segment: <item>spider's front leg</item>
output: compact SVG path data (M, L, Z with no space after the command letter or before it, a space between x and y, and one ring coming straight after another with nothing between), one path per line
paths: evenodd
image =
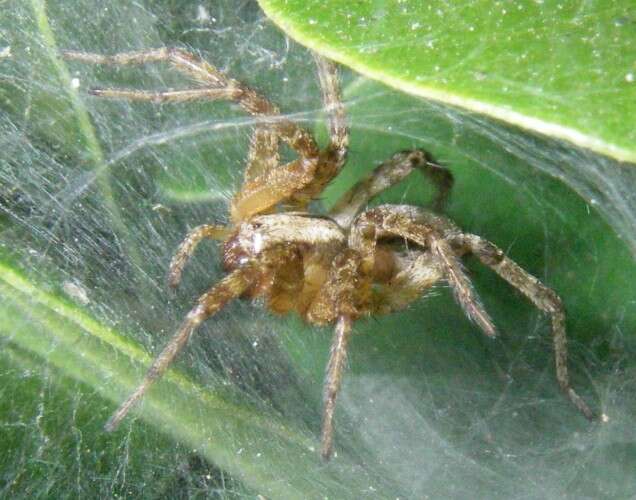
M113 414L105 425L105 430L112 431L116 429L121 421L135 404L141 399L153 383L162 376L165 371L185 345L197 327L204 321L224 307L228 302L239 296L249 287L252 282L254 271L251 266L247 265L232 272L199 298L196 305L188 314L178 330L160 354L156 357L141 383Z
M402 205L381 205L359 215L353 223L348 241L349 247L357 250L362 256L362 268L368 273L375 267L376 243L379 239L398 236L415 243L428 252L432 259L432 264L438 268L453 290L456 299L467 316L478 325L485 334L492 337L496 334L495 326L481 303L478 296L465 272L457 255L448 240L459 234L459 230L447 219L417 207Z
M476 235L466 234L459 236L458 241L466 246L467 250L474 254L483 264L494 270L497 274L511 285L520 291L540 310L551 316L557 382L570 400L587 419L594 420L595 416L593 412L585 402L570 385L567 363L567 340L565 326L565 311L561 300L557 294L506 256L503 251L493 244ZM601 419L606 419L604 414Z
M377 167L366 177L359 182L342 196L330 211L330 215L343 227L349 227L354 218L359 212L370 200L383 191L398 183L416 169L420 170L436 187L437 193L433 203L434 210L439 212L443 210L448 199L453 183L453 176L449 170L435 162L427 152L420 150L414 150L397 153Z

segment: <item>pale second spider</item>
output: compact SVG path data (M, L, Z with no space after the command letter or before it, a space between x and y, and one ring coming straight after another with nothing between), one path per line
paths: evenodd
M308 203L317 197L344 166L348 147L348 132L343 104L340 99L337 70L333 64L315 55L330 132L329 144L321 150L310 133L281 115L278 108L258 93L232 79L202 59L180 49L161 48L147 51L104 55L66 51L65 58L96 64L133 65L164 61L199 84L193 89L158 91L95 89L90 93L100 97L161 103L202 100L231 100L256 118L242 187L231 201L229 226L202 225L189 232L170 264L169 281L172 287L178 286L184 266L200 241L207 238L223 241L223 262L228 274L199 298L172 339L154 361L142 382L106 423L106 430L113 430L156 379L162 375L200 324L237 297L260 298L276 313L296 312L312 325L335 324L334 335L324 385L324 403L321 438L321 456L328 460L333 453L334 411L346 361L347 347L354 321L362 316L387 313L405 308L440 280L448 282L465 314L489 336L495 336L495 327L481 304L461 264L460 257L471 253L551 317L557 380L564 393L589 420L594 418L593 412L571 386L568 375L564 308L557 294L508 258L498 247L476 235L464 233L440 214L453 182L450 172L433 161L427 153L417 150L395 154L345 194L327 215L307 212ZM377 194L418 169L439 188L432 210L406 205L383 205L367 209L366 204ZM279 141L284 141L297 155L297 159L281 165L279 159Z

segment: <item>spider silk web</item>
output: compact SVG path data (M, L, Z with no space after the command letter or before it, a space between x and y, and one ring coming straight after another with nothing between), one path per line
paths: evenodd
M321 465L316 452L320 422L322 381L331 335L330 329L308 327L295 317L273 317L258 304L234 302L197 332L170 372L114 434L104 434L102 426L115 407L140 380L152 354L159 351L201 292L223 275L216 246L204 243L186 270L179 292L168 295L164 275L173 252L187 231L200 223L226 222L228 198L239 187L253 120L227 102L158 106L97 100L85 94L90 87L186 88L188 81L161 65L120 69L65 63L55 57L58 48L110 53L163 46L189 47L226 72L258 89L324 141L320 95L311 58L267 21L254 2L226 0L216 2L182 1L99 2L90 0L28 1L5 1L0 19L0 431L0 496L14 497L283 498L622 498L636 494L636 404L635 325L636 181L633 169L552 140L535 137L487 119L406 96L343 71L344 96L352 131L349 164L316 207L328 205L365 173L394 152L420 146L452 169L457 182L447 212L463 229L487 237L560 294L567 308L572 383L594 409L603 408L611 420L604 425L587 423L558 391L553 368L549 323L516 292L472 260L465 264L501 334L494 342L483 337L455 305L447 287L440 286L405 312L358 322L337 413L336 460ZM425 205L433 192L416 173L375 201Z

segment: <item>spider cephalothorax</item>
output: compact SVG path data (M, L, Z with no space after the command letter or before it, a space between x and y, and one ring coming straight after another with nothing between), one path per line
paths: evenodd
M452 184L452 175L421 150L398 152L345 194L327 214L308 213L307 206L343 168L348 146L348 134L335 66L316 55L317 68L329 121L330 139L325 149L320 149L310 133L280 115L277 107L252 90L225 75L205 61L180 49L160 49L109 56L67 51L66 58L101 64L139 64L162 61L199 82L195 89L152 92L137 90L95 89L91 94L112 98L158 102L179 102L200 99L234 101L256 118L243 185L231 201L229 226L202 225L190 232L178 250L170 266L169 284L177 287L188 258L203 238L222 240L226 276L200 297L174 336L153 363L141 384L113 415L105 427L112 431L152 384L166 370L198 325L224 307L230 300L240 297L263 298L269 309L278 313L296 312L311 324L335 324L335 332L325 380L321 455L327 460L333 452L333 417L353 322L363 315L383 314L402 309L440 280L448 282L465 313L489 336L496 335L493 324L480 302L459 260L464 254L472 254L526 296L538 308L552 317L557 380L567 396L587 418L593 418L593 412L571 387L568 376L564 310L557 295L505 256L495 245L475 235L464 233L440 214ZM420 171L436 185L438 192L431 210L405 205L383 205L367 210L367 204L374 196L416 170ZM279 160L279 141L284 141L297 155L297 159L282 165Z

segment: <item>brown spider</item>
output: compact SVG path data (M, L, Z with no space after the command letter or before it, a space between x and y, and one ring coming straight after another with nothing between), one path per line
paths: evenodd
M569 384L564 310L559 296L504 255L498 247L476 235L464 233L440 214L453 182L450 172L434 162L426 153L418 150L398 153L347 192L326 216L307 212L308 203L318 196L344 165L348 147L348 132L343 104L340 99L336 66L315 55L324 103L328 116L330 135L329 145L321 150L310 133L279 114L278 108L254 91L227 76L202 59L180 49L160 49L107 56L78 52L65 52L65 58L98 64L133 65L164 61L199 83L194 89L161 91L94 89L89 93L108 98L157 102L180 102L200 99L234 101L258 120L251 141L243 186L230 202L230 226L201 225L190 232L179 248L170 265L169 284L176 288L186 262L200 241L207 238L223 241L223 261L228 274L200 297L164 350L158 355L140 385L109 419L105 428L111 432L173 361L197 327L236 297L263 298L270 309L279 314L295 311L313 325L336 325L324 385L324 404L320 453L325 460L332 457L335 403L341 383L353 321L364 315L381 314L403 309L441 279L449 284L465 313L489 336L495 336L495 327L481 304L461 264L460 258L470 253L520 291L539 309L551 316L557 380L564 393L589 420L594 418L593 412ZM427 176L439 189L432 211L405 205L384 205L364 210L368 202L379 193L417 169ZM280 166L278 149L281 139L297 153L297 159Z

